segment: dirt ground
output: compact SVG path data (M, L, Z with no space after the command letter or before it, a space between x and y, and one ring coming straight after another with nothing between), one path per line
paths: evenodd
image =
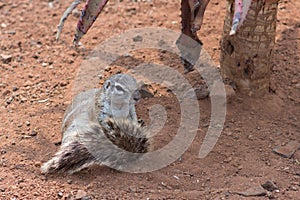
M300 0L280 0L275 52L272 72L271 92L263 98L251 99L237 95L233 96L227 104L226 122L221 136L212 152L202 160L197 156L210 120L210 99L200 100L201 116L198 133L193 143L180 159L165 168L152 172L141 174L133 174L116 171L104 166L96 166L73 175L66 174L45 176L40 173L40 165L52 157L59 147L61 122L64 112L72 97L72 89L78 68L90 50L103 40L135 27L163 27L180 31L180 1L171 2L166 0L121 1L111 0L88 34L81 41L83 46L78 49L72 47L72 39L77 19L77 15L71 15L65 26L59 42L55 41L56 27L62 13L72 0L54 1L49 4L49 0L26 0L20 1L0 0L0 93L0 157L0 199L74 199L77 193L81 194L85 192L90 199L296 199L300 199L300 153L299 149L291 158L284 158L271 151L277 146L283 146L292 141L300 139ZM199 35L212 58L218 65L220 52L219 45L225 13L225 1L211 0L206 12L204 23ZM163 104L168 113L168 121L161 133L161 137L156 137L157 146L163 146L174 136L178 124L179 108L172 95L157 95L153 98L143 99L137 106L139 117L147 119L147 107L155 103ZM162 60L164 64L174 66L182 72L183 68L178 58L145 51L134 54L145 59L150 59L154 62ZM236 194L251 188L259 186L269 180L277 185L278 189L263 196L247 197Z

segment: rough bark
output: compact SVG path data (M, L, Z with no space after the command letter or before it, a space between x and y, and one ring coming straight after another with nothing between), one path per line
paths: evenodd
M237 88L238 92L252 96L261 96L269 91L269 87L271 67L273 56L273 50L275 42L277 12L278 6L278 0L253 0L246 18L236 34L230 37L229 33L231 28L234 11L234 0L227 0L227 12L224 24L223 33L221 44L221 73L225 82L226 82Z

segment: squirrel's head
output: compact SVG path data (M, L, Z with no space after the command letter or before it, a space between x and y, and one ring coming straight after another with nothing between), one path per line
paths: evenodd
M111 100L115 102L116 103L128 102L128 103L132 100L136 101L139 100L140 96L138 89L138 86L136 80L131 76L127 74L117 74L112 76L107 80L105 81L104 86L104 90L107 95L111 97Z

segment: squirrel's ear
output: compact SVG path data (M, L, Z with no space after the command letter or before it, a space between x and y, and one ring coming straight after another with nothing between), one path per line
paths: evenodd
M107 80L104 85L104 88L107 90L110 86L111 85L111 81L109 80Z

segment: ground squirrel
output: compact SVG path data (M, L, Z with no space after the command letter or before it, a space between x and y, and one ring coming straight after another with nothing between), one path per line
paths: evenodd
M60 149L52 159L42 165L41 169L42 173L66 172L71 173L76 172L93 164L105 164L120 170L125 164L133 159L137 159L141 154L131 154L127 152L138 153L144 153L149 151L150 147L150 143L148 133L140 125L137 120L135 109L135 101L139 98L136 80L131 76L124 74L118 74L111 77L106 81L101 89L92 89L79 94L73 99L72 103L67 110L62 125L62 143Z

